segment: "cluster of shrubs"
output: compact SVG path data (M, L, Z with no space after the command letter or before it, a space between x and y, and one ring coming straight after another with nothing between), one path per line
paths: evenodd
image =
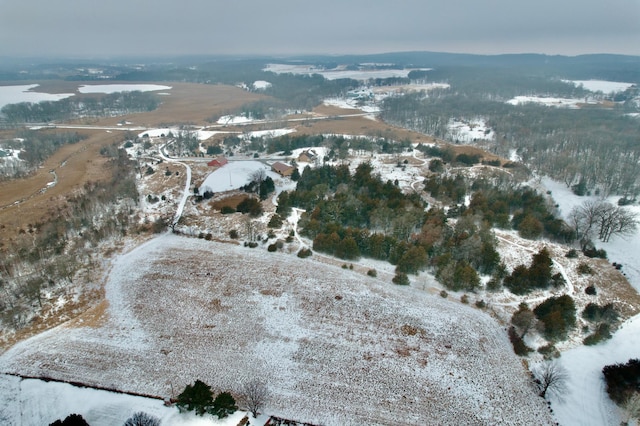
M528 293L535 289L546 289L551 283L559 283L561 276L554 278L551 274L551 270L552 262L549 251L544 247L537 253L533 255L531 266L518 265L509 276L505 277L503 284L513 293L520 295Z
M306 258L312 255L312 250L308 248L303 248L298 251L297 256L300 258Z
M567 295L556 297L551 297L541 303L532 310L528 307L526 303L522 303L519 308L513 315L511 319L511 325L508 331L509 338L513 346L515 354L524 356L533 350L524 343L524 337L530 329L535 327L539 329L547 340L552 343L566 338L568 334L576 325L576 309L573 299Z
M176 404L181 412L192 411L201 416L207 413L215 415L220 419L224 418L232 414L238 410L235 400L229 392L223 392L214 397L211 387L197 379L193 385L187 385L181 394L177 398Z
M160 426L161 422L159 418L144 412L136 412L129 418L125 422L123 426ZM48 426L89 426L88 422L79 414L70 414L63 420L57 420Z
M625 364L620 363L604 366L603 371L606 384L606 390L612 400L619 404L623 404L633 396L638 394L640 387L640 359L631 359Z
M593 333L586 337L582 342L586 345L594 345L600 342L611 338L611 327L617 323L619 317L617 311L612 303L609 303L605 305L600 305L593 303L589 303L584 309L582 313L582 318L596 325Z

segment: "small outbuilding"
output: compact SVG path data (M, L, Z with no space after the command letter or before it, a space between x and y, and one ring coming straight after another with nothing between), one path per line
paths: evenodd
M298 160L300 162L304 162L311 163L315 162L318 157L318 155L313 149L309 149L304 151L299 155Z
M207 165L211 167L221 167L228 163L228 160L223 156L218 156L218 157L208 162Z
M277 162L271 165L271 167L273 171L284 177L290 176L293 172L294 171L294 167L290 165L281 162Z

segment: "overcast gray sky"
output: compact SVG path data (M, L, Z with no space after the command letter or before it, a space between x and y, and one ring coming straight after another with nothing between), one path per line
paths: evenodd
M640 55L640 0L314 0L103 0L0 0L0 55L30 55L93 56L179 54L222 54L373 53L416 50L488 54L507 53L542 53L551 54L616 53Z

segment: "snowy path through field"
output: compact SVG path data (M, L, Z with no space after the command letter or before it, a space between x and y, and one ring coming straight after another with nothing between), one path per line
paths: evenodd
M175 226L178 222L184 210L185 205L189 195L189 189L191 184L192 176L192 172L191 167L187 164L176 160L169 157L164 154L164 150L168 143L159 148L159 154L165 161L184 166L186 170L186 176L187 174L185 185L182 196L175 213L174 218L171 223L172 226Z
M308 246L301 238L298 232L298 223L301 214L305 212L305 210L297 208L292 208L292 213L290 216L290 221L293 226L294 235L299 244L301 248L307 248Z

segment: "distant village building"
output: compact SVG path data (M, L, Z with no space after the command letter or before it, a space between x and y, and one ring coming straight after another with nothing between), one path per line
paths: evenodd
M297 161L301 162L314 163L318 157L318 155L313 149L303 151L299 156Z
M284 177L290 176L293 172L294 171L294 167L285 163L277 162L271 165L271 167L273 171Z
M221 167L228 163L228 160L223 156L218 156L218 157L208 162L207 165L211 167Z

